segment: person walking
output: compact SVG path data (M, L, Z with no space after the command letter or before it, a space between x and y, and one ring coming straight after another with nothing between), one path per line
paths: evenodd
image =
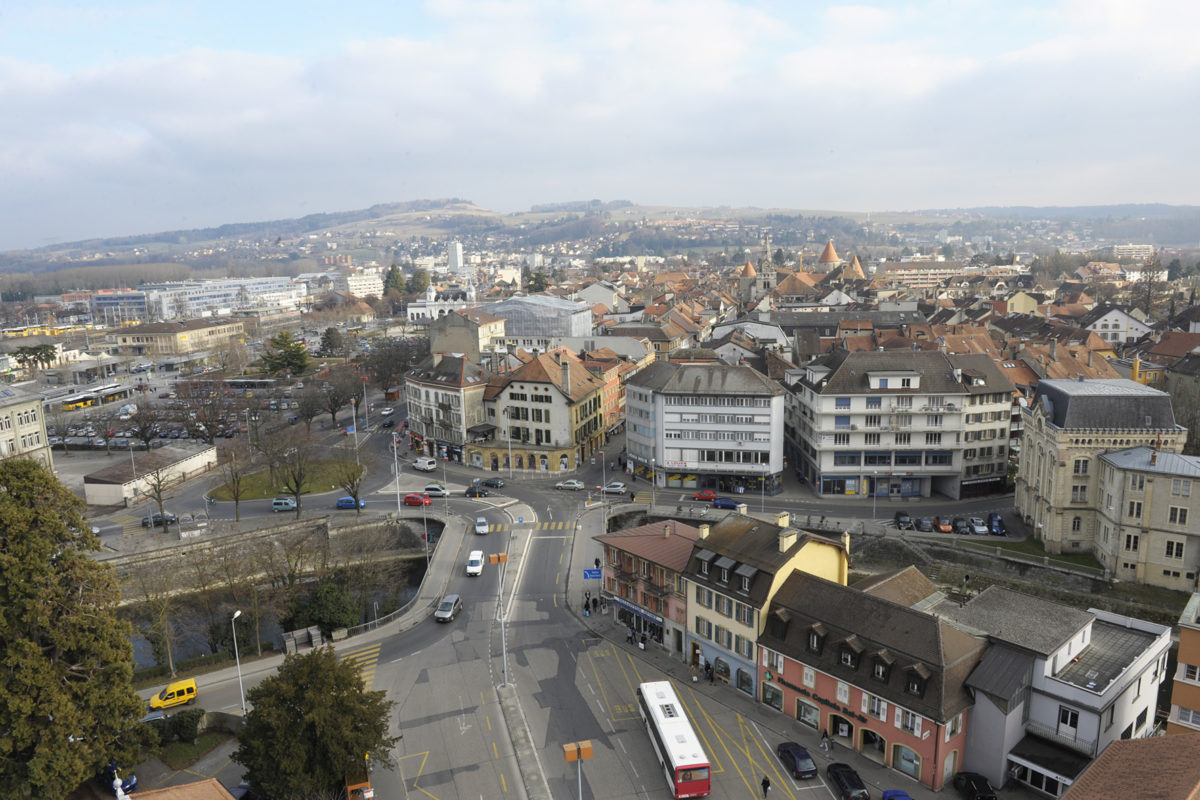
M769 788L770 788L771 784L768 776L764 775L761 783L762 791L762 795L764 799L767 797Z
M599 602L598 598L594 597L591 600L593 615L597 611L599 606Z
M823 752L829 752L829 738L827 732L823 730L821 734L820 745Z
M708 679L710 684L714 684L715 671L711 662L706 663L706 671Z

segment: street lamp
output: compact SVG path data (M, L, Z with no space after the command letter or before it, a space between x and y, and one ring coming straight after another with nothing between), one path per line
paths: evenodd
M655 504L656 476L656 462L654 456L651 459L651 472L650 476L652 497L651 502L651 509Z
M769 461L764 467L763 474L760 483L760 513L765 513L765 487L767 480L767 476L770 469Z
M505 553L489 554L489 563L502 565L498 588L497 612L500 623L502 644L502 686L508 686L507 675L506 618L503 601L503 594L505 567L508 560L507 552L509 539L505 538Z
M511 481L513 478L513 464L511 446L512 443L510 407L506 407L502 410L506 419L506 436L508 443L508 462L510 477Z
M356 464L359 464L358 438L357 432L358 422L357 414L358 404L357 396L351 400L352 406L352 424L351 428L354 438L354 449L356 461Z
M449 499L448 481L447 474L447 465L449 458L449 446L447 443L445 455L442 457L443 463L443 483L442 485L445 492L443 496L445 506L445 516L449 518L449 507L448 503Z
M602 533L607 533L607 509L606 494L604 490L607 485L606 480L606 456L605 451L601 450L599 452L601 458L602 474L602 481L600 495L600 500L602 507Z
M240 659L236 635L236 620L242 613L239 608L234 613L231 619L231 624L233 635L233 640L239 685L239 690L243 715L246 713L246 707L242 676L240 668Z
M872 496L872 521L874 522L876 518L876 508L878 492L878 473L873 471L871 492Z

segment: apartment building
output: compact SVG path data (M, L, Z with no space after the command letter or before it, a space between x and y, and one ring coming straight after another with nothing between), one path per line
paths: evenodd
M973 701L965 683L987 646L986 640L924 610L913 609L895 601L797 571L785 581L773 599L760 640L761 701L814 731L823 731L839 746L901 772L935 790L941 789L951 775L963 768L967 718ZM879 580L918 582L932 592L934 587L911 567Z
M105 336L109 352L115 355L130 357L143 357L169 362L175 357L181 357L185 360L202 360L216 350L242 338L244 334L242 322L220 318L204 318L173 322L151 323L115 329Z
M430 348L432 352L455 353L461 354L478 363L486 363L499 350L503 350L505 320L477 309L460 309L436 318L429 325Z
M149 322L193 317L208 313L259 308L297 308L307 296L307 287L286 277L232 278L207 281L185 281L141 284L138 288L98 292L91 295L88 300L90 314L96 323L113 325L131 322Z
M733 494L771 494L779 492L783 465L783 418L785 390L777 383L750 367L713 363L687 363L655 362L626 382L627 471L648 480L653 473L657 487L686 489L705 488Z
M700 537L699 529L674 520L667 520L606 533L593 538L603 546L601 590L595 594L605 598L614 621L633 631L639 642L644 635L648 646L662 647L681 660L685 658L684 644L688 626L686 584L683 574L693 551L693 545Z
M350 268L330 274L333 291L353 296L358 298L377 297L382 297L384 293L381 270L377 268Z
M1110 489L1100 490L1100 455L1133 447L1152 447L1161 455L1182 451L1188 431L1176 423L1169 394L1126 379L1063 380L1041 379L1033 403L1022 409L1023 441L1019 458L1013 507L1033 528L1049 553L1090 552L1106 564L1116 544L1113 522L1101 523L1101 509L1121 498ZM1105 523L1110 539L1105 544Z
M42 397L24 387L6 386L0 389L0 459L18 458L29 458L53 470L53 460L46 432Z
M479 365L462 356L449 356L435 352L406 375L405 390L408 408L410 445L414 453L431 455L459 462L464 462L464 447L475 435L471 430L485 423L484 400L487 378ZM479 460L474 466L483 466Z
M847 580L849 535L842 541L829 539L790 527L787 512L781 512L773 524L756 518L732 513L714 524L700 524L700 537L683 572L687 596L689 628L685 642L687 662L694 665L712 664L715 678L753 697L759 697L758 640L766 621L766 612L780 587L796 571L807 572L843 586Z
M1200 592L1193 592L1177 622L1178 636L1177 667L1173 678L1170 713L1167 722L1166 731L1167 735L1188 734L1194 736L1200 732Z
M864 497L928 497L935 491L955 499L969 494L1001 489L1006 475L1013 385L986 355L951 356L935 351L908 351L897 353L838 350L789 375L788 451L800 474L822 495L856 495Z

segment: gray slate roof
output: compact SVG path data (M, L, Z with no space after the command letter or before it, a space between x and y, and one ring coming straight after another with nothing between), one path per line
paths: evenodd
M1170 395L1128 379L1078 380L1044 379L1039 382L1037 400L1052 424L1062 429L1175 429L1177 425L1172 407Z
M947 356L939 351L893 351L889 352L867 351L850 352L838 349L813 363L830 367L832 371L826 383L818 392L827 395L876 393L899 394L967 394L965 387L955 379L952 365ZM920 373L919 387L905 388L889 386L888 390L871 390L867 374L872 371L907 371Z
M1155 463L1151 464L1151 458L1156 449L1148 446L1138 446L1103 454L1099 457L1121 470L1135 470L1188 478L1200 478L1200 457L1183 455L1159 450L1154 459Z
M704 395L747 395L772 396L785 394L781 385L748 366L737 366L720 363L704 364L682 364L656 361L628 380L628 384L665 394Z
M962 606L950 599L936 606L935 613L996 639L1045 656L1055 651L1071 637L1094 620L1094 615L1063 604L993 585Z
M985 651L978 666L966 681L968 687L993 697L1003 705L1008 705L1031 681L1034 658L1031 654L1000 645L994 644Z

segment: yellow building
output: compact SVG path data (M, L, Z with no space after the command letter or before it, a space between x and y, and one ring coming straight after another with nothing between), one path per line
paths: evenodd
M777 591L796 569L845 586L848 573L848 535L841 540L822 537L790 526L788 511L779 513L773 523L736 512L715 523L699 525L700 539L696 542L687 567L683 570L688 608L688 628L685 656L689 663L712 665L714 680L721 680L754 697L758 697L757 641L765 626L765 613Z
M232 321L221 319L196 319L182 322L168 322L144 324L112 331L105 336L111 352L124 356L144 356L155 357L197 355L205 351L222 347L243 336L243 324L239 321Z

